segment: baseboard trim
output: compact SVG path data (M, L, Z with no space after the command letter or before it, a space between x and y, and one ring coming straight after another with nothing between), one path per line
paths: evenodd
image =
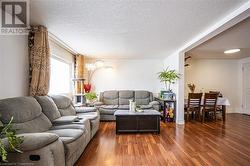
M185 121L183 120L179 120L181 121L176 121L176 124L183 125L185 124Z

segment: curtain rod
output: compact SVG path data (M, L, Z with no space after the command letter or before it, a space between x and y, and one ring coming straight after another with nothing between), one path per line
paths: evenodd
M50 39L57 44L71 53L75 55L79 53L78 52L74 50L74 49L69 46L64 42L56 36L50 32L48 32L49 39Z

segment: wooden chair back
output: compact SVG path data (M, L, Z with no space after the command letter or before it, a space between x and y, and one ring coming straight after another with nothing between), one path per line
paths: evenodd
M217 93L205 93L204 102L204 108L207 109L205 108L214 109L215 110L217 105L217 101L218 95Z
M209 91L209 93L213 93L217 94L218 97L223 97L223 95L219 92L221 91Z
M197 108L201 107L201 100L203 93L189 93L188 98L188 108L193 107L193 108L197 107Z

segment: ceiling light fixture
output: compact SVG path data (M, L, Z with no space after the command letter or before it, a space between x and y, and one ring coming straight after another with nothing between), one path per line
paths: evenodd
M235 53L240 51L240 49L230 49L223 52L226 54L230 54Z

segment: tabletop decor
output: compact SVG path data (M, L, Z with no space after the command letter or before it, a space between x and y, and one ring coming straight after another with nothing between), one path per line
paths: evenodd
M136 102L132 100L129 100L129 111L136 112Z

